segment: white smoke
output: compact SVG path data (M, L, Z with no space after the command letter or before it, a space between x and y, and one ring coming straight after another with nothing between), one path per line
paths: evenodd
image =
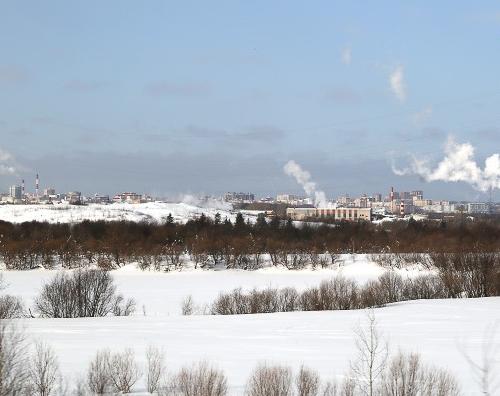
M389 75L389 82L391 90L399 101L404 102L406 98L406 85L404 81L404 71L402 65L398 65Z
M17 169L16 168L14 159L12 155L8 152L0 148L0 175L13 175L17 173Z
M412 174L416 174L422 177L426 181L465 182L471 185L475 189L479 191L485 192L491 189L500 189L500 155L496 153L488 157L485 161L485 165L483 169L478 165L474 159L474 147L469 143L456 143L450 135L445 146L445 157L433 170L429 165L427 160L413 157L409 167L402 169L397 169L393 164L392 169L395 174L400 176Z
M290 159L285 165L283 169L286 175L294 177L297 183L301 186L308 197L312 198L315 206L318 207L326 207L329 205L327 200L326 195L323 191L317 190L316 183L311 180L311 174L307 171L302 169L301 166L294 161Z
M346 47L342 49L341 55L341 59L342 63L346 65L350 65L352 60L352 52L350 47Z

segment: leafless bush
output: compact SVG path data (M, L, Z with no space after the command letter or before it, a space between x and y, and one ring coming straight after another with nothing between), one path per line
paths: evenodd
M182 302L181 307L182 315L192 315L194 310L194 304L193 299L191 295L188 295Z
M297 396L317 396L319 392L320 386L320 378L317 372L314 371L303 366L302 365L295 379L296 389Z
M380 286L380 291L383 297L384 303L390 303L400 301L403 299L404 282L402 277L398 274L391 270L387 271L378 278L378 282Z
M0 396L22 395L27 389L28 380L27 359L27 346L24 334L13 324L1 319L0 324Z
M141 376L139 366L135 363L134 352L130 349L125 349L124 351L112 354L108 362L108 370L110 381L113 387L117 392L130 393L133 386Z
M445 288L440 277L435 275L421 275L414 278L406 280L405 284L404 297L405 300L428 299L446 298L447 296Z
M135 312L136 307L136 303L134 299L130 298L126 300L124 298L121 294L117 294L113 302L113 307L112 314L115 316L129 316Z
M281 312L290 312L295 311L299 309L299 298L300 296L296 289L291 287L287 287L280 290L278 296L279 302L278 302Z
M55 393L56 388L58 384L57 381L59 377L59 370L56 356L52 349L48 346L42 343L35 343L35 350L30 362L29 369L29 378L30 392L32 395L43 396L49 396Z
M147 376L146 381L147 389L149 393L153 393L157 391L159 387L160 380L164 372L164 353L160 350L153 346L149 346L146 351L146 374Z
M382 379L381 396L404 395L414 396L427 395L452 396L457 396L460 394L459 387L456 381L450 374L443 370L436 368L423 365L418 354L407 354L399 353L393 357Z
M265 364L259 364L251 375L246 387L246 396L291 396L293 393L293 381L292 372L289 367L279 366L269 366Z
M311 310L337 310L354 309L358 307L359 303L359 289L356 282L345 278L341 276L338 276L330 280L322 281L318 288L311 288L302 293L300 299L302 310L310 311Z
M99 395L104 395L110 390L111 384L109 373L110 358L110 354L109 350L103 350L97 352L94 358L91 362L88 369L87 376L87 382L88 386L92 393Z
M35 300L35 310L43 317L58 318L91 317L106 316L113 313L115 314L126 315L130 314L133 310L135 304L132 299L125 302L122 296L116 293L116 288L113 283L113 279L109 272L99 270L89 269L87 270L78 270L70 274L66 272L59 273L48 283L44 285L40 294Z
M227 395L227 380L223 371L211 366L206 362L201 362L189 367L184 367L178 372L160 392L162 394L176 396L223 396Z
M0 320L5 319L21 318L25 316L25 310L24 305L21 298L19 297L8 295L0 296Z

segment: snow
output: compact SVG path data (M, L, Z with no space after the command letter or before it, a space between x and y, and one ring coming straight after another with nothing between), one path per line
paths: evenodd
M142 311L144 305L148 316L155 315L180 315L181 303L184 298L191 295L196 303L200 305L213 301L221 291L229 291L240 287L245 290L250 290L254 288L281 287L294 287L301 290L318 285L321 281L339 275L353 279L361 283L378 278L385 270L370 260L369 255L361 254L356 255L346 254L341 255L334 266L326 269L291 271L284 268L268 267L253 271L237 270L195 270L188 265L188 270L168 272L142 271L138 269L135 264L130 264L112 272L118 291L126 297L133 297L137 302L138 311ZM39 293L41 286L54 276L58 271L41 269L30 271L10 271L4 272L4 278L8 285L7 293L22 296L30 305L33 298ZM424 272L414 269L396 270L403 276L414 276Z
M28 319L20 321L31 338L44 340L55 348L63 374L73 379L84 374L90 360L98 349L107 348L117 351L127 347L133 348L139 363L144 363L144 353L147 346L153 344L165 350L169 370L175 370L184 365L205 359L224 369L228 377L231 395L241 395L248 376L255 365L263 360L292 366L295 370L302 364L318 370L324 380L342 378L355 354L353 328L365 319L366 314L363 310L351 311L301 312L234 316L180 316L180 301L190 293L198 304L210 303L219 292L241 287L245 289L292 286L302 290L340 273L361 282L378 277L384 270L363 255L355 256L346 255L338 262L339 268L320 270L289 271L281 268L268 268L256 271L222 270L218 271L194 270L167 273L143 272L130 265L113 272L119 291L138 300L138 310L135 316L73 319ZM428 300L399 303L374 310L379 327L389 342L393 352L400 350L420 353L425 362L449 369L459 379L465 395L475 395L479 392L461 351L465 349L476 359L480 359L484 333L487 327L500 320L500 298L481 298L483 299ZM36 270L2 272L8 284L7 293L22 296L29 305L44 282L53 276L57 271ZM135 387L137 391L144 390L142 382ZM405 271L411 277L417 270ZM496 344L500 344L500 337L496 337Z
M77 223L85 220L94 221L102 220L107 221L159 222L163 224L170 213L173 217L175 222L185 223L187 220L197 218L203 214L212 219L216 213L220 213L222 219L228 218L234 221L236 214L232 209L230 205L220 202L203 206L187 203L151 202L139 204L118 203L108 204L92 204L80 206L60 204L52 205L43 204L37 205L0 205L0 220L16 223L35 221L45 221L51 223ZM246 215L253 218L258 213L248 211Z
M153 344L165 350L169 369L175 370L194 361L205 359L224 369L228 377L231 395L241 395L248 375L256 364L262 361L274 362L292 366L296 370L302 363L317 370L324 379L341 379L349 366L349 360L355 356L353 328L365 319L365 312L359 311L305 312L232 316L170 316L157 317L153 316L85 319L32 319L24 321L27 333L34 338L46 341L54 347L64 374L71 377L83 375L96 350L104 348L115 350L132 347L139 363L144 364L144 351L148 345ZM500 319L500 298L482 298L484 299L419 301L395 304L375 311L379 328L389 340L393 353L398 350L419 352L426 362L446 368L458 377L466 395L475 395L479 393L460 348L468 350L475 358L479 360L484 331L487 325ZM140 390L144 386L139 384L136 388Z

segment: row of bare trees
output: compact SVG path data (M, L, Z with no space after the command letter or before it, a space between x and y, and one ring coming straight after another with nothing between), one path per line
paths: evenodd
M0 321L0 396L69 396L127 394L133 392L140 379L144 378L145 389L148 393L160 396L229 396L228 379L223 371L205 361L183 367L173 374L167 371L164 352L152 345L146 351L146 364L142 368L135 360L134 352L130 349L112 353L108 350L99 350L90 363L85 376L71 386L62 378L57 357L52 348L45 344L38 342L31 346L22 332L12 324ZM356 343L357 355L350 365L350 369L341 381L322 381L317 372L302 365L294 376L291 367L261 362L250 375L245 388L245 396L356 396L361 395L394 396L398 395L419 396L433 395L446 396L459 396L460 390L457 380L445 370L424 364L419 355L399 353L389 359L388 347L376 326L375 318L369 314L367 325L356 329Z
M500 283L493 284L487 294L483 294L486 285L490 285L490 279L485 279L475 285L471 285L469 277L457 272L454 277L450 279L448 270L441 270L435 275L421 275L411 278L404 278L394 271L388 270L377 279L360 286L356 281L339 276L331 279L322 281L317 287L312 287L300 292L291 287L244 291L239 288L227 293L221 293L209 307L209 313L217 315L225 315L304 311L344 310L382 307L389 303L412 300L425 299L452 298L466 298L481 297L485 295L500 295ZM186 299L183 303L182 311L186 314L192 313L194 302L190 299Z
M138 262L141 267L165 271L179 269L183 264L183 259L187 257L200 267L224 265L228 268L256 269L262 265L264 255L269 256L273 264L292 269L300 269L308 263L319 267L329 265L338 253L407 254L394 256L391 265L397 266L423 258L411 254L426 253L500 253L500 222L493 220L479 220L475 222L400 222L375 225L368 223L341 223L333 225L295 226L291 221L274 218L269 222L261 215L254 224L247 223L240 213L234 224L217 216L215 220L202 216L185 224L160 224L121 222L84 222L77 224L52 224L35 222L18 224L0 222L0 257L8 269L29 269L39 267L51 268L57 266L72 268L93 265L106 269L118 268L127 263Z

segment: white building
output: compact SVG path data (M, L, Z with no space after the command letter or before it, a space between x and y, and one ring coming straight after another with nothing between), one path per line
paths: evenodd
M10 198L15 199L13 200L18 200L22 199L22 187L20 186L14 185L9 188L9 194Z
M467 206L467 212L471 214L486 214L490 212L489 204L487 203L468 203Z
M336 221L371 221L371 208L347 207L340 207L338 208L288 208L286 212L287 216L294 220L321 219L330 219Z

